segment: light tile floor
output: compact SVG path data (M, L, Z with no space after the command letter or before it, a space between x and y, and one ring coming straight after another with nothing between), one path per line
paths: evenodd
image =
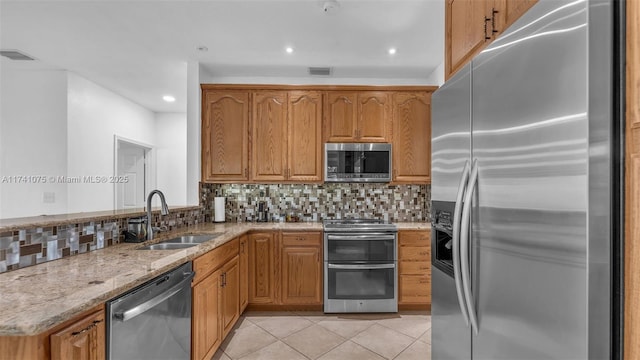
M424 360L431 360L431 315L427 312L402 312L398 314L347 314L343 315L331 314L326 315L320 312L246 312L239 320L211 360L247 360L251 359L270 360L304 360L309 359L332 360L379 360L386 359L409 360L417 359Z

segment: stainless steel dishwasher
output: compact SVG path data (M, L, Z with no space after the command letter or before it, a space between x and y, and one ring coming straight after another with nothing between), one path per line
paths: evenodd
M191 261L153 279L129 292L107 302L107 358L113 360L172 359L170 360L190 359L191 335L191 308L192 304L191 281L194 276Z

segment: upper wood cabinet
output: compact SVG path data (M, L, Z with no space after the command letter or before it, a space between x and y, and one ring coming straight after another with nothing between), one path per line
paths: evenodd
M286 177L287 122L287 91L261 91L253 93L252 140L252 179L259 181L284 181Z
M322 145L321 141L322 99L320 92L308 91L266 91L254 93L253 99L252 174L252 179L258 181L282 181L317 182L322 180Z
M431 137L430 117L431 111L431 92L399 92L393 95L393 123L394 127L393 134L393 183L409 183L413 184L424 183L430 183Z
M390 138L391 126L391 106L388 92L378 91L331 91L326 94L325 109L325 118L324 137L326 142L388 142Z
M288 95L288 111L287 172L287 180L310 182L318 182L322 180L322 98L321 92L311 91L290 91Z
M105 318L104 311L101 310L78 321L58 332L51 335L51 360L100 360L105 359Z
M537 2L537 0L446 0L445 11L445 79L449 78L467 63L478 53L505 30L511 24Z
M202 147L201 151L202 169L202 180L207 182L249 181L249 159L248 150L249 128L249 91L211 90L204 89L202 93Z

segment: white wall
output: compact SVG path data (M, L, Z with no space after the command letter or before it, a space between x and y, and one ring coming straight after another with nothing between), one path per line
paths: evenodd
M201 83L206 84L275 84L298 85L385 85L391 86L414 85L439 85L433 81L430 76L428 80L414 79L373 78L341 78L314 76L296 77L271 77L249 76L245 77L239 76L229 77L215 76L202 72L202 76Z
M199 205L199 182L201 178L200 160L201 144L201 97L200 84L203 83L204 71L201 71L201 67L199 63L191 60L187 65L187 164L187 188L187 205Z
M0 106L0 189L1 196L0 209L0 218L8 218L63 213L67 212L67 188L65 184L52 182L50 177L66 176L67 149L65 145L67 141L67 104L66 100L67 82L67 72L59 70L36 70L15 68L3 61L0 76L1 89ZM15 176L37 176L38 182L14 183ZM53 202L44 203L44 192L54 195Z
M179 206L187 204L187 117L186 113L160 113L156 115L156 132L157 180L157 184L156 188L160 190L164 193L167 203L171 206Z
M428 76L427 81L428 83L439 86L443 85L445 81L445 65L444 61Z
M149 110L88 80L69 72L68 83L68 171L70 176L110 176L114 174L114 135L149 145L155 145L155 114ZM82 212L114 209L114 185L110 183L99 184L93 183L82 183L78 184L69 184L74 188L69 190L68 212Z

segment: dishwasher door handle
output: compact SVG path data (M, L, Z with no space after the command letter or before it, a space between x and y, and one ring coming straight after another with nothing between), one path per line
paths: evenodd
M356 241L363 240L384 241L395 240L395 235L391 234L377 233L373 233L369 234L345 234L337 235L331 234L327 235L327 240L350 241Z
M177 284L153 298L130 309L122 312L114 313L113 317L118 320L124 322L129 320L153 308L183 290L184 284L189 281L195 276L195 272L186 272L184 279Z

